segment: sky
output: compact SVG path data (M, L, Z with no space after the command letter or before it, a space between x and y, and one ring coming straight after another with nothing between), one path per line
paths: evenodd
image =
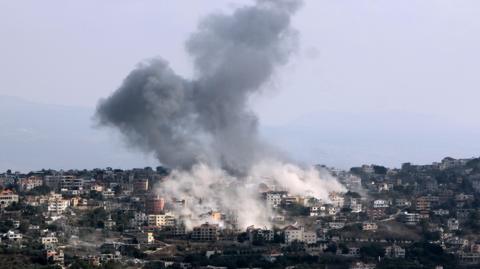
M480 2L475 0L337 0L306 0L304 6L295 16L293 25L299 32L299 48L290 63L277 73L262 95L252 97L252 105L259 116L264 135L290 152L301 161L312 163L318 162L344 167L372 162L394 166L406 161L426 163L438 160L446 156L467 157L480 155L480 146L476 139L480 133L480 90L480 51ZM168 59L174 71L192 78L192 65L184 49L184 42L195 29L199 19L213 12L229 12L236 7L252 2L244 0L163 1L149 0L84 0L80 1L62 0L0 1L0 96L16 96L35 103L68 106L93 110L99 99L107 97L120 85L123 78L142 60L158 56Z

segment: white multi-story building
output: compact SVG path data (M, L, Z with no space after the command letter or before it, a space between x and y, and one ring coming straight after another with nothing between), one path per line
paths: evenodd
M282 192L267 192L266 195L266 200L267 206L272 207L278 207L281 203L283 196L284 196Z
M96 184L92 184L90 187L90 191L102 192L104 188L102 187L104 186L94 183Z
M115 196L115 192L109 188L105 190L103 190L102 195L103 198L107 199L114 198Z
M62 250L49 249L45 250L45 255L47 259L55 263L56 264L63 265L64 261L64 254L63 250Z
M344 206L345 199L344 198L340 193L335 192L331 192L329 195L329 198L331 203L334 207L341 208Z
M154 237L153 232L139 232L136 237L139 243L142 244L151 244L155 242L155 238Z
M19 196L16 194L11 190L10 190L7 189L0 192L0 207L5 207L15 202L16 204L19 200Z
M41 178L35 176L31 176L31 177L19 179L19 186L22 191L29 191L35 188L43 185L43 182Z
M174 226L175 224L175 219L173 214L169 213L164 213L166 214L156 214L148 215L148 225L151 226L157 227Z
M410 207L412 205L411 201L410 201L406 199L400 198L401 199L396 199L395 202L396 206L399 207Z
M389 206L389 202L386 200L379 199L374 201L373 206L375 208L388 208Z
M143 212L136 212L134 213L134 217L131 221L131 225L134 227L141 227L147 224L148 224L148 215L147 215Z
M317 236L315 232L313 232L305 231L303 227L296 227L291 225L284 228L284 239L286 244L290 244L295 241L302 242L308 244L315 244L317 241Z
M69 205L69 200L66 200L62 198L57 197L53 197L48 200L48 212L55 214L63 214Z
M334 229L341 229L345 227L345 222L341 222L337 221L335 222L329 222L328 224L329 228Z
M14 231L9 230L11 231L9 231L3 235L5 238L12 242L20 242L22 240L23 236L21 233L18 233Z
M315 244L317 241L317 236L315 232L311 232L305 231L303 233L303 242L307 244Z
M405 224L410 225L415 225L419 223L420 219L420 215L417 213L411 213L405 212L402 214L402 218L405 223Z
M356 204L354 204L350 206L351 212L354 213L358 213L362 212L363 206L362 208L362 204L358 203Z
M320 208L317 206L313 206L309 208L309 215L312 216L319 216L320 214Z
M78 194L82 192L83 192L84 181L83 178L68 177L64 177L63 179L62 177L60 184L60 188L62 192L68 192L74 194Z
M284 237L285 243L290 244L295 241L302 242L303 240L303 231L304 233L303 227L299 227L299 228L292 226L287 226L284 230Z
M432 211L434 215L443 216L448 216L450 213L448 209L436 209L438 210L434 210Z
M354 262L350 267L350 269L374 269L376 268L376 264L374 263Z
M460 226L459 222L458 220L454 218L451 218L447 220L447 224L448 228L450 231L459 230Z
M353 175L348 175L350 176L346 177L345 182L346 187L349 189L357 190L361 188L361 178L357 176Z
M369 231L376 231L378 228L377 224L374 222L364 222L362 225L362 230Z
M405 258L405 249L399 246L395 245L391 246L390 246L385 249L385 254L387 257L396 258Z
M44 245L49 245L58 243L58 238L54 236L48 236L46 237L42 237L41 239L41 243Z
M329 206L328 209L328 215L336 215L338 212L337 207L331 206Z
M47 175L49 176L45 176L45 185L55 190L60 189L62 182L67 182L70 180L76 179L75 178L75 176L69 175Z

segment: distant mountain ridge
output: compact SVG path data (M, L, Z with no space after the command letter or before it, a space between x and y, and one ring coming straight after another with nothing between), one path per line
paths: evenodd
M32 170L46 168L66 169L71 168L88 168L112 166L132 167L136 165L143 167L145 163L150 164L152 160L146 161L142 154L128 152L120 141L103 130L94 129L93 114L94 110L90 108L74 107L58 105L40 104L14 97L6 96L0 96L0 170L10 169L15 170Z
M360 113L340 113L332 111L323 111L311 115L307 115L285 124L277 126L269 126L261 125L260 131L265 139L290 154L293 159L310 164L320 163L341 168L348 168L356 165L373 163L397 168L403 162L429 163L447 156L466 158L480 155L479 132L456 123L432 117L398 112L372 114ZM135 167L154 166L158 163L150 156L127 147L115 131L95 127L94 108L41 104L14 97L0 95L0 172L8 169L26 171L47 168L59 169L107 167L130 168Z

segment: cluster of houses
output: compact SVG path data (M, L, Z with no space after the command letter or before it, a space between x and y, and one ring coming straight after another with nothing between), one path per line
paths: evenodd
M151 169L116 170L111 168L79 171L43 171L26 174L8 172L0 175L1 244L12 247L26 247L32 242L41 243L46 262L65 266L64 253L77 256L95 266L109 261L144 264L151 259L170 264L173 256L207 252L209 256L230 254L232 245L238 255L261 254L266 261L273 262L292 250L319 256L328 253L347 259L351 268L373 268L383 259L408 257L408 248L413 243L426 240L441 247L446 253L453 254L462 264L476 264L480 262L480 238L476 239L476 232L472 217L477 213L480 190L480 168L471 167L471 160L458 160L447 158L441 162L425 166L405 164L399 170L367 165L346 171L323 167L335 176L349 191L344 193L331 192L325 201L306 196L290 195L286 186L281 189L277 186L259 190L259 196L273 213L270 227L237 227L235 214L213 210L201 217L206 222L188 226L177 209L185 205L185 200L167 200L155 193L154 186L169 173L165 168ZM381 257L368 257L362 249L373 244L382 249Z

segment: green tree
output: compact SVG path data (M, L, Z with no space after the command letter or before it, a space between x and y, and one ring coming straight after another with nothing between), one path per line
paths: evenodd
M379 257L383 257L385 256L385 252L384 248L381 245L373 243L361 247L360 250L360 255L364 258L373 258L375 259Z

